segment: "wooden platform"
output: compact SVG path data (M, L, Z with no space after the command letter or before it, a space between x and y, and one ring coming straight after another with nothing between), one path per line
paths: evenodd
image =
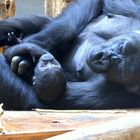
M42 111L40 110L38 111L33 111L27 112L29 111L21 112L9 111L5 111L1 118L1 124L3 128L3 132L0 135L0 140L4 140L8 139L13 140L41 140L47 138L49 138L53 140L67 140L78 140L93 139L93 140L98 138L98 140L112 140L140 140L140 110L133 110L135 111L127 110L120 110L92 111L64 111L46 110ZM52 137L55 136L57 137Z

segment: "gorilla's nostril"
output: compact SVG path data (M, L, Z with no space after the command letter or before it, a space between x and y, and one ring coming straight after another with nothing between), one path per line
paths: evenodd
M118 56L114 55L113 57L112 55L110 62L113 63L117 63L121 61L121 60Z
M91 70L95 71L93 72L102 73L104 72L108 69L109 65L109 58L108 60L109 53L107 52L102 52L104 51L100 52L96 54L90 54L88 58L90 59L87 59L87 63Z
M94 56L93 61L96 60L94 61L98 60L98 61L103 59L105 54L104 52L100 52L98 53Z

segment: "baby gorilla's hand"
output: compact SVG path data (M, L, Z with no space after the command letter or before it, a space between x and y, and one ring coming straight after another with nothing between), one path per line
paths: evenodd
M7 40L11 47L11 45L13 45L21 43L23 38L23 34L19 34L21 35L18 37L17 37L14 32L8 32L7 36Z

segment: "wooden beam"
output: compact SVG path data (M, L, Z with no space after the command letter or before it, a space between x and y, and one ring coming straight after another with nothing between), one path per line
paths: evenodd
M45 14L47 15L56 16L60 14L63 9L63 8L67 6L68 2L70 2L70 0L45 0Z
M53 137L47 140L66 140L67 138L70 140L140 140L140 113L135 116L136 115L131 115L125 116L116 120L110 121L102 124L96 125L91 125L90 127L84 128L74 131L70 132L57 136Z
M102 125L106 122L106 129L108 124L109 129L112 123L113 127L115 125L111 122L114 120L120 119L131 115L134 116L140 117L140 111L138 110L133 111L121 110L116 110L96 111L91 111L83 110L73 111L65 110L67 111L51 110L39 110L35 111L24 111L26 112L18 111L5 111L3 115L1 117L1 122L3 129L3 131L0 136L0 139L5 140L9 139L10 137L10 140L34 140L43 139L58 135L63 134L70 131L75 131L81 132L81 128L86 129L90 126L94 126L96 130L96 126L98 126ZM131 122L133 121L137 121L136 118L131 117ZM130 118L128 121L126 118L127 126L130 120ZM139 120L137 125L139 125L140 126ZM98 129L98 132L100 132L100 129ZM133 130L133 124L131 127L132 127ZM87 135L89 134L88 132Z
M13 0L0 0L0 19L4 19L14 16L15 12L15 1Z

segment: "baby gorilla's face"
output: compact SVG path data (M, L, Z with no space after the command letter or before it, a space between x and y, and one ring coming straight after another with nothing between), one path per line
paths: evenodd
M95 72L104 74L107 79L113 82L122 84L123 85L130 91L133 92L140 90L139 88L140 82L140 35L135 33L130 33L132 34L123 35L116 37L98 47L103 49L97 52L95 52L94 48L89 54L88 59L87 57L87 62L90 68Z
M63 74L63 71L60 65L56 59L49 53L48 53L41 56L37 65L35 69L35 71L33 79L33 85L40 99L46 102L50 102L57 99L58 96L64 92L65 86L66 85L65 78Z

